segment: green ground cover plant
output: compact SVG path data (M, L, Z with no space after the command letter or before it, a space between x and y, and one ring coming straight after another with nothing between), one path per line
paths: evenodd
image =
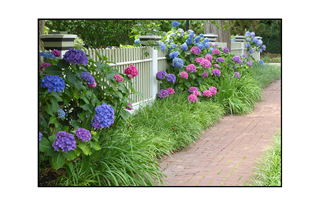
M269 84L271 82L275 80L280 79L281 75L281 66L277 65L271 65L265 64L265 66L262 66L258 64L254 64L256 65L253 65L252 73L253 71L253 76L257 81L257 85L258 83L259 87L263 88Z
M258 164L255 168L254 177L252 180L253 184L246 184L246 186L281 186L281 132L280 130L276 132L268 149L266 150L261 159L259 159Z

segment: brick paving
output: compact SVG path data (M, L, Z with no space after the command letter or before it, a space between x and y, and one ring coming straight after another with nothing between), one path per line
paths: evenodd
M281 127L281 81L277 80L269 84L263 91L263 100L256 105L252 113L245 115L232 115L224 116L218 123L202 133L200 139L184 150L169 157L164 158L160 165L163 173L168 177L163 179L167 186L241 186L245 183L250 183L250 176L253 176L253 169L256 164L256 160L263 153L275 132Z

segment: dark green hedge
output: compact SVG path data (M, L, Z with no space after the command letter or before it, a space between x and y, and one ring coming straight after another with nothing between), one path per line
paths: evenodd
M276 54L281 54L281 36L275 36L271 37L260 35L262 38L263 44L266 45L266 52Z
M121 44L131 44L134 42L134 38L130 38L131 28L135 20L46 20L45 25L50 28L50 30L62 31L66 31L70 34L75 34L79 37L84 40L85 44L91 47L97 47L118 46Z

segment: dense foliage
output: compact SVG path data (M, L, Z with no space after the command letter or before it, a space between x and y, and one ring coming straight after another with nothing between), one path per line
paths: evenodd
M83 40L87 46L92 47L106 47L111 45L114 46L118 46L121 44L127 44L133 41L133 38L130 37L131 28L135 20L46 20L45 25L52 30L62 31L66 31L70 34L75 34Z
M130 138L126 138L126 144L120 143L118 139L113 139L119 136L114 132L124 127L131 114L127 111L132 109L131 105L132 101L128 96L132 94L143 95L133 88L131 79L138 75L138 70L132 65L125 69L125 74L121 74L110 66L106 57L98 55L100 60L95 62L82 51L71 48L61 59L57 59L61 54L55 50L50 53L45 51L40 54L46 61L39 68L39 168L40 173L52 167L54 170L65 169L69 178L77 178L78 174L73 172L79 169L85 173L90 172L93 168L105 177L99 180L106 185L116 185L121 184L128 185L133 184L152 185L154 181L150 181L150 175L159 178L159 171L157 167L147 154L139 153L133 158L141 158L143 168L131 169L132 173L140 175L140 178L123 180L112 177L110 169L114 167L114 161L122 161L123 164L118 165L117 170L122 170L119 175L127 175L127 161L137 161L125 155L136 153L129 145ZM128 150L119 150L114 146L119 145L123 148L129 147ZM144 183L140 183L145 179Z

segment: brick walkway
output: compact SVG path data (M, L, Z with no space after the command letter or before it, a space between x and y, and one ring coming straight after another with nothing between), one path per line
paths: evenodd
M244 183L252 183L248 180L252 174L256 158L261 157L262 152L267 148L270 139L281 126L281 81L278 80L271 83L264 89L263 96L264 100L257 104L253 112L247 115L229 115L224 117L214 126L203 132L200 139L188 148L178 153L164 159L160 165L163 173L168 176L164 180L167 186L240 186Z

